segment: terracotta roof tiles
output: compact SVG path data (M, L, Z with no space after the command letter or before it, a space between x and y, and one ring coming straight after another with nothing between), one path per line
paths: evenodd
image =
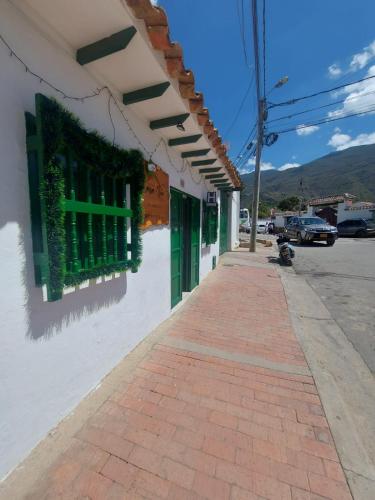
M346 200L352 200L357 197L348 193L345 193L341 195L335 195L329 196L322 198L318 198L312 199L307 203L311 206L326 204L342 202Z
M196 115L198 124L203 127L204 132L218 156L225 166L235 187L241 187L241 181L238 172L227 156L227 149L209 117L208 109L204 107L204 103L203 94L195 90L194 73L190 70L185 69L182 48L178 43L171 42L169 34L169 28L167 16L165 12L161 7L153 6L149 0L126 0L127 4L132 10L135 17L144 21L147 29L149 39L154 49L163 51L168 73L171 78L176 78L179 83L179 91L182 98L188 99L189 103L190 112Z

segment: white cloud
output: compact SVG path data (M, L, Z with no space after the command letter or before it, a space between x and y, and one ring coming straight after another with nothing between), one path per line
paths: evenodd
M151 0L151 2L153 5L157 5L158 4L158 0Z
M367 80L342 88L340 94L346 96L342 105L335 110L328 113L328 117L332 118L337 117L358 113L374 108L375 113L375 78ZM366 77L375 76L375 65L371 65L366 74Z
M342 75L342 70L338 64L333 64L328 67L329 78L336 78Z
M363 51L354 55L350 63L350 71L356 71L364 68L371 60L375 58L375 39L371 44L363 49Z
M319 127L314 125L306 127L304 124L302 124L298 126L296 130L297 135L302 136L306 136L311 134L319 130Z
M271 170L275 169L275 168L271 163L267 162L262 162L261 165L261 169L262 171Z
M338 150L343 149L345 149L345 145L351 140L351 136L346 134L343 134L338 132L333 135L328 143L328 145L332 146Z
M239 173L243 175L244 174L254 172L255 160L254 158L250 158L245 166L240 169L239 168ZM271 164L273 163L267 162L261 162L261 171L273 170L277 168Z
M261 162L261 171L276 170L283 171L292 168L296 168L300 166L301 164L295 162L287 163L286 163L279 168L275 166L270 162ZM254 172L255 159L253 158L247 161L247 164L242 168L238 170L241 175Z
M336 78L344 74L357 71L362 69L366 67L375 57L375 40L366 47L360 52L353 55L351 58L349 65L346 69L342 69L339 63L334 63L328 67L328 76L331 78Z
M282 171L287 170L292 168L296 168L301 166L301 164L297 163L287 163L283 165L277 170Z
M338 151L346 149L350 147L363 145L374 144L375 142L375 132L369 134L365 133L359 134L356 138L352 138L349 134L335 133L327 144L333 147Z

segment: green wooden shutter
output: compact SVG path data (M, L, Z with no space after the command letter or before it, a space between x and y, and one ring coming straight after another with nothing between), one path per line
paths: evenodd
M217 207L215 206L210 206L212 207L207 207L209 208L208 221L208 236L209 234L208 240L210 244L214 244L217 240L217 224L218 220Z
M199 272L200 250L200 200L196 198L191 198L191 208L192 212L191 225L191 274L190 289L192 289L199 284Z
M228 200L227 196L225 192L221 191L220 198L220 246L219 253L221 254L227 251L228 247L228 241L227 243L228 237Z
M182 215L182 204L183 200L180 192L171 189L170 206L170 220L171 242L171 307L173 308L182 298L182 276L183 254L183 238Z

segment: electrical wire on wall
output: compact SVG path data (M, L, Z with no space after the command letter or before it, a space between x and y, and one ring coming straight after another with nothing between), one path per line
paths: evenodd
M134 130L121 107L120 103L110 88L106 85L96 89L90 93L80 96L72 95L59 88L43 76L33 71L13 49L0 33L0 42L9 50L9 56L17 61L24 68L25 72L38 81L40 85L44 85L48 87L59 95L65 100L70 100L83 103L87 100L97 97L106 92L108 96L107 105L107 109L112 131L112 144L115 145L116 135L116 129L113 117L111 104L113 103L125 122L130 133L144 153L148 161L152 162L155 154L163 142L169 163L178 173L182 173L186 168L184 161L181 168L177 167L171 157L168 146L162 137L151 151L147 149ZM204 180L202 178L198 185ZM195 179L192 180L196 183Z

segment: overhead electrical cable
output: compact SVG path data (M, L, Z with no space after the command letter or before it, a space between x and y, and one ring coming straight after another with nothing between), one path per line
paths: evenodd
M371 113L374 106L375 108L375 103L367 104L366 105L358 106L354 109L350 111L342 110L344 109L333 111L329 114L322 115L314 117L310 117L309 121L302 123L295 122L297 123L288 124L290 128L299 127L303 125L315 124L315 122L324 122L331 119L336 118L343 118L353 114L358 116L362 114L367 112Z
M239 24L241 40L244 56L245 63L248 68L251 69L251 67L249 63L247 52L246 42L245 29L244 7L244 0L237 0L237 12Z
M243 155L247 149L252 143L256 135L256 131L257 123L255 123L251 130L242 146L237 155L234 161L235 164Z
M280 134L295 131L301 129L308 128L314 126L328 123L356 116L364 115L375 112L375 105L374 107L369 109L358 112L357 113L347 114L343 116L331 118L314 122L307 124L301 124L291 128L282 130L276 132L276 134Z
M266 93L266 0L263 0L263 20L262 18L263 24L263 94L265 97Z
M254 76L253 76L247 89L238 109L235 116L232 121L231 123L223 135L224 135L225 138L230 133L234 126L242 110L247 99L251 89L254 82Z
M74 101L83 103L87 100L98 97L105 93L108 95L107 105L107 109L112 129L113 138L112 143L114 146L116 138L116 130L113 118L112 105L117 109L126 124L129 131L140 148L144 151L145 155L150 162L153 161L153 156L159 148L162 143L164 144L170 164L179 173L185 169L184 163L181 170L176 166L169 153L167 144L163 138L159 139L152 151L149 151L138 136L132 126L125 114L118 99L112 91L107 85L100 87L89 93L81 96L71 95L56 86L43 76L35 72L13 49L0 33L0 42L6 47L9 52L9 56L19 63L26 73L32 77L42 85L46 86L58 94L64 99L68 101Z
M283 120L284 119L289 119L293 117L297 116L313 111L329 107L346 102L359 99L365 96L372 95L370 94L375 94L375 91L370 91L351 98L350 97L327 104L308 109L300 112L294 113L280 117L270 120L267 121L267 123L270 123Z
M315 97L324 94L328 93L356 84L375 78L375 75L367 77L358 80L328 89L323 90L315 93L300 97L291 99L290 100L278 103L270 103L267 109L270 109L281 106L290 105L294 104L303 100Z

